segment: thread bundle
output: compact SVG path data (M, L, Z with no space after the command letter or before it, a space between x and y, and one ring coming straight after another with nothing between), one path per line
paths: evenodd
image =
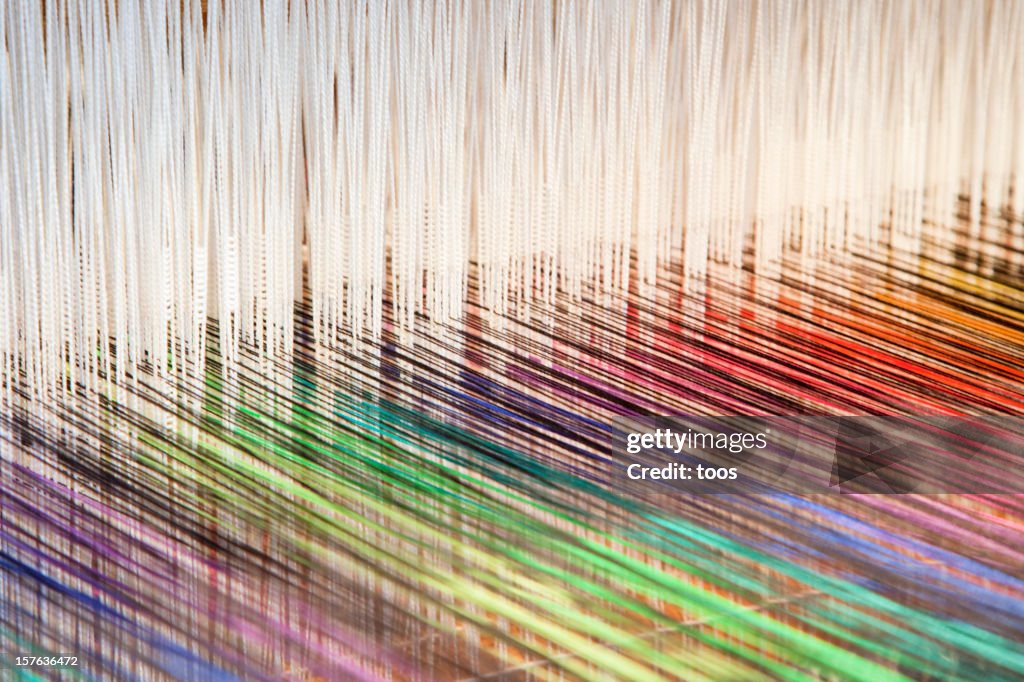
M208 316L219 320L228 363L245 340L275 352L293 344L292 305L308 281L317 335L380 333L385 304L408 330L419 313L440 321L461 314L468 278L479 276L481 304L499 314L538 290L550 305L559 289L577 297L588 282L619 291L652 280L657 268L681 254L689 279L700 278L711 260L776 272L786 248L812 255L891 243L916 252L925 222L951 223L963 194L972 229L980 230L982 212L1022 214L1022 192L1013 190L1024 172L1024 54L1024 10L1018 2L839 2L441 3L217 2L204 13L198 2L97 3L18 0L0 12L0 284L0 343L6 378L24 374L34 386L59 385L66 368L74 382L90 383L97 372L123 378L143 361L156 372L202 366Z
M1024 2L659 2L309 2L14 0L0 8L0 666L23 654L77 655L79 679L276 680L690 679L1013 680L1024 676L1023 508L1015 496L667 496L656 505L609 480L607 450L619 418L671 414L1024 414L1024 191Z
M795 269L801 277L782 282L713 265L702 314L680 310L680 276L662 272L653 296L580 303L541 323L507 319L502 333L481 324L474 311L464 324L439 326L410 343L359 341L334 349L312 342L310 307L299 307L300 342L293 357L265 365L260 348L244 346L233 381L226 379L213 341L207 371L185 382L148 376L117 389L47 401L17 399L0 417L1 582L0 653L37 649L80 656L82 679L387 679L393 680L534 679L785 679L802 680L1018 679L1024 672L1021 506L1016 496L665 495L639 500L611 476L606 453L616 415L685 412L697 414L1024 414L1023 320L1016 290L955 259L959 246L948 242L925 257ZM990 248L991 265L1021 281L1020 251Z

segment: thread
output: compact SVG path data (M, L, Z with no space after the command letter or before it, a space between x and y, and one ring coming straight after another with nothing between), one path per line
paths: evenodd
M407 330L420 313L438 321L461 316L471 266L479 269L481 302L498 314L540 289L549 306L558 290L578 294L586 283L626 292L633 276L642 283L681 252L688 282L698 282L712 261L777 274L788 248L810 255L896 247L917 253L924 224L951 222L961 196L967 196L969 224L979 231L983 214L1020 213L1024 129L1018 116L1024 72L1020 43L1024 14L1016 2L824 3L643 2L639 3L450 2L427 8L415 2L217 2L202 11L198 2L62 3L19 0L3 7L2 100L2 293L0 347L9 376L24 372L32 386L60 384L64 366L81 382L98 370L125 378L143 361L158 373L203 365L207 317L219 320L225 360L232 363L243 340L275 352L292 344L292 305L308 279L318 338L381 333L384 304Z
M1024 415L1024 332L1022 326L1024 4L1005 0L689 2L393 2L145 0L113 3L11 0L0 7L0 665L25 654L77 655L81 679L275 680L692 679L1017 679L1024 675L1021 504L1013 495L669 496L656 505L607 481L607 451L616 417L667 414ZM999 476L981 466L968 478Z
M274 679L297 674L333 679L469 679L520 675L528 679L723 679L789 676L798 679L1014 679L1022 675L1020 506L1013 495L747 496L664 496L656 506L604 483L610 424L625 414L1024 414L1021 314L1017 290L981 274L988 265L958 261L958 240L937 240L924 255L883 264L862 256L845 265L787 266L802 277L781 281L712 264L702 312L681 310L681 263L658 273L651 296L567 306L548 320L519 321L511 311L500 333L472 306L467 321L418 330L416 340L353 340L334 348L313 342L310 298L297 308L295 354L265 364L261 348L243 343L234 379L225 379L218 346L211 341L207 371L186 381L147 374L116 397L81 392L48 402L17 397L2 414L4 597L19 608L0 611L1 635L13 651L11 631L49 651L77 653L89 678ZM990 265L1019 283L1020 250L992 248Z

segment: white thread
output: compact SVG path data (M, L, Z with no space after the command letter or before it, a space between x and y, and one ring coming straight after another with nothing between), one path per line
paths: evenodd
M497 314L531 315L527 300L553 307L557 296L648 285L668 261L681 259L695 292L711 259L739 267L751 239L754 267L768 275L778 272L785 249L796 248L807 257L889 244L919 250L925 222L953 225L965 194L970 229L979 232L987 214L1024 213L1024 5L1008 0L745 2L470 0L335 3L327 0L210 3L205 22L199 0L148 0L110 5L79 0L13 0L0 6L0 364L5 386L21 374L40 391L82 384L95 391L100 374L126 382L143 365L159 375L203 366L208 315L218 320L220 352L230 367L246 343L269 356L292 349L292 308L307 269L317 339L381 334L386 299L400 327L412 328L419 313L438 321L460 316L470 278L478 278L477 303Z

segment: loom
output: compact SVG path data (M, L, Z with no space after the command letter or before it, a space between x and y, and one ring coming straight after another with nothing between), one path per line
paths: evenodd
M0 4L0 672L5 679L160 680L862 680L1012 680L1024 678L1024 448L1024 3L1011 0L608 0L210 0L11 0ZM713 432L728 420L796 420L756 423L771 452L778 424L833 425L829 447L801 430L803 450L786 461L743 459L731 466L775 476L773 488L667 488L621 476L619 438L677 418L679 433ZM909 421L921 428L962 428L926 488L907 473L905 459L843 465L837 430L867 417Z

